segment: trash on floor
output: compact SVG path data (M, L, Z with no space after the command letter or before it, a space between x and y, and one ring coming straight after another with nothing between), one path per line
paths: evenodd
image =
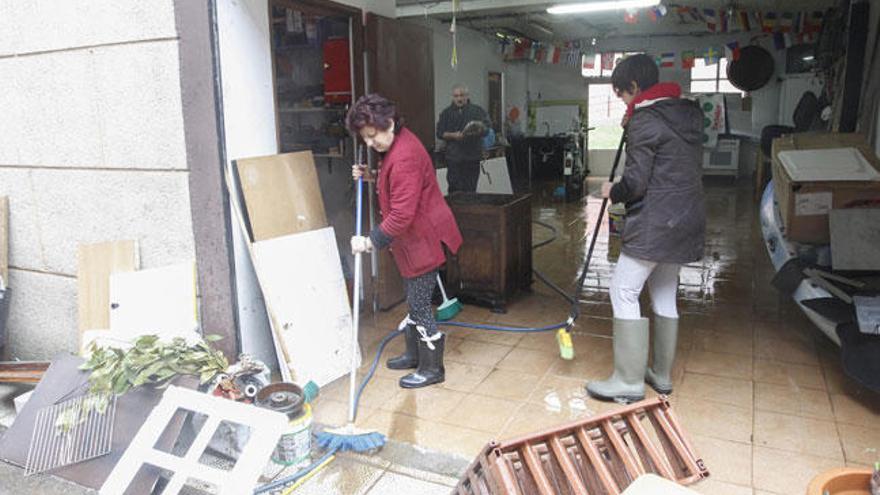
M667 398L662 396L626 406L613 411L522 437L502 442L490 442L471 465L457 486L457 493L478 495L580 493L620 493L641 475L652 473L681 484L690 484L708 476L709 472L695 451L677 419Z
M85 361L81 357L65 356L54 360L9 429L0 438L0 460L25 468L38 413L42 409L84 393L88 388L90 373L79 368ZM50 472L54 475L90 488L98 489L117 463L136 432L161 398L163 390L152 387L137 387L118 397L109 454L68 466L59 467ZM198 380L189 376L177 376L170 381L181 387L196 388ZM171 426L172 438L163 438L161 447L170 449L182 425L182 420ZM156 476L139 480L137 493L148 493L156 480Z

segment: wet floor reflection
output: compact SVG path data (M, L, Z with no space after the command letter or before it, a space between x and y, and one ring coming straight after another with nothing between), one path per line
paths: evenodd
M706 183L707 225L705 259L681 269L678 306L683 319L673 377L673 404L713 475L713 482L696 489L705 493L735 492L736 486L776 493L802 493L810 475L826 465L867 463L866 449L880 449L880 404L875 396L853 384L840 369L838 349L819 333L791 302L770 287L773 272L761 242L756 209L748 183L734 184L726 180ZM583 388L586 381L604 378L612 370L611 310L607 290L620 242L608 233L608 222L603 220L580 301L581 315L574 333L575 360L562 361L553 332L521 335L454 328L448 330L446 365L447 379L442 385L419 391L400 390L395 381L404 373L381 368L369 386L359 413L359 424L424 448L471 457L490 440L523 434L615 409L615 405L589 399ZM584 203L556 203L546 190L535 193L532 217L555 227L558 239L534 252L534 266L567 291L574 287L602 200L590 198ZM536 327L566 319L568 303L537 280L532 291L510 303L507 314L495 314L484 308L466 305L457 320ZM406 309L401 307L363 319L362 343L363 355L371 360L380 339L399 322ZM324 388L315 410L319 423L343 424L347 387L344 379ZM534 226L535 243L552 236L548 228ZM403 350L402 338L391 343L383 359ZM766 461L782 456L789 464ZM730 451L745 457L730 460ZM643 314L650 303L644 294ZM818 447L814 435L821 435L822 445Z

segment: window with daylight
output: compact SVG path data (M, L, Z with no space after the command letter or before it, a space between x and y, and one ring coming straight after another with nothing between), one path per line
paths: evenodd
M704 57L699 57L695 59L694 67L691 70L690 93L738 93L744 95L744 93L732 85L727 78L727 58L720 58L718 63L707 65Z
M597 53L595 54L582 55L582 76L586 78L610 78L614 68L608 69L602 67L602 55ZM613 53L614 67L626 54L619 52Z
M589 133L588 148L592 150L600 150L617 149L619 144L622 132L621 122L626 110L626 105L615 93L610 83L590 83L588 87L588 126L596 128Z

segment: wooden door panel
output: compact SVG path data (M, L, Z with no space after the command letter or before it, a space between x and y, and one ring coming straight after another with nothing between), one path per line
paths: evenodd
M434 145L434 111L433 64L431 32L423 26L368 13L364 33L367 64L366 70L367 92L379 94L395 102L405 126L416 134L429 151ZM404 299L403 282L389 252L384 251L378 256L378 279L376 285L378 307L386 310ZM375 220L380 221L378 214Z

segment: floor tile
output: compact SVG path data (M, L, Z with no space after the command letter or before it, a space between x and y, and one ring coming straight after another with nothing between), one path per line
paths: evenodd
M490 367L494 366L506 356L514 348L510 346L471 341L466 340L460 347L452 352L446 352L446 360L451 361Z
M509 419L515 415L522 403L511 400L475 394L469 394L459 403L456 412L443 417L438 420L444 423L487 432L496 437L500 434L503 427Z
M880 423L880 397L876 394L866 393L858 395L845 394L831 394L831 400L835 418L838 422L860 426L875 427Z
M816 390L790 386L761 383L755 383L755 409L827 420L834 420L828 393L822 390Z
M458 484L459 478L417 468L391 463L387 468L387 472L399 474L445 486L453 489Z
M420 446L426 449L449 453L472 459L489 441L494 436L489 433L462 427L440 423L430 420L416 418L405 414L385 411L377 411L365 420L362 427L376 430L385 434L391 439Z
M695 330L691 336L692 349L698 351L706 351L721 352L740 355L751 358L753 354L753 336L749 333L739 333L715 331Z
M752 445L697 435L690 435L696 454L703 459L712 479L719 481L741 485L750 486L752 481Z
M518 436L535 433L544 430L560 426L571 421L583 418L591 415L592 411L588 410L579 411L575 410L561 411L549 406L532 403L524 403L504 427L500 436L502 440Z
M729 404L713 402L695 398L681 397L673 394L672 399L674 412L689 434L699 435L744 443L751 443L752 439L753 415L752 409Z
M472 392L491 372L493 368L491 367L449 361L444 363L445 367L445 380L440 386L447 389L463 392Z
M840 462L844 460L836 424L831 421L824 421L763 411L755 411L755 418L754 445L797 453L819 456L836 460Z
M756 343L755 355L760 358L778 361L788 363L812 365L819 365L818 358L813 343L796 340L788 340L770 337L765 337L757 336Z
M450 415L463 413L458 407L467 394L463 392L445 389L441 387L432 386L418 389L398 389L396 394L378 407L385 411L402 413L422 419L439 420Z
M738 485L717 480L710 477L700 481L693 485L689 486L689 488L701 494L708 495L752 495L752 489L747 486Z
M752 358L734 354L694 350L690 352L685 369L686 371L710 375L751 380L752 378Z
M391 472L385 472L367 493L370 495L392 495L409 494L432 495L448 495L450 490L448 486L443 485L427 481L423 481L409 476Z
M751 408L753 401L753 382L735 378L719 377L688 372L686 372L682 384L676 392L680 395Z
M753 456L753 488L781 495L803 495L810 481L818 474L827 470L840 466L840 461L817 456L787 452L763 447L755 446Z
M756 359L754 365L754 381L759 382L781 385L785 385L822 390L826 389L825 381L820 367L816 366L800 365L769 360L761 359Z
M843 446L846 461L863 464L869 466L880 459L880 421L871 428L842 424L838 425L840 435Z
M384 470L373 466L342 457L338 457L330 464L333 468L320 471L312 478L296 489L297 495L303 494L310 495L359 495L368 493L370 489L383 474Z
M520 401L526 401L540 380L542 376L514 371L496 369L490 373L478 387L473 392L481 395Z
M540 377L544 375L556 362L561 360L557 349L549 350L537 350L519 347L517 347L512 350L500 361L495 365L499 369L517 371L525 373L529 373ZM575 360L582 357L576 356Z

